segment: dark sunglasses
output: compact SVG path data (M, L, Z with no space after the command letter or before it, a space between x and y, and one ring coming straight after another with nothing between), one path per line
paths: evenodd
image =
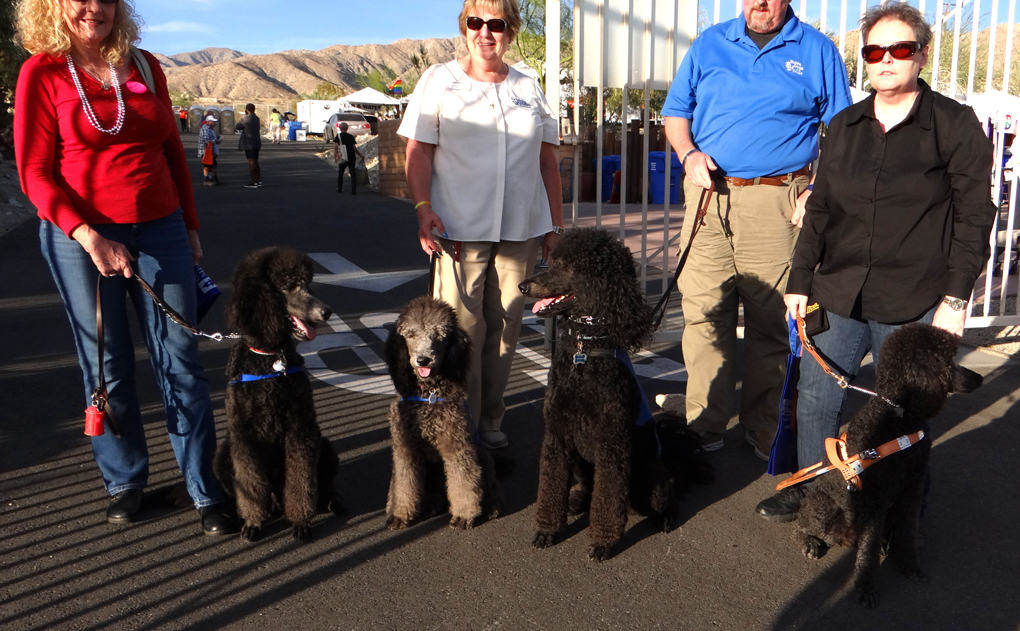
M912 41L900 41L887 46L871 45L866 45L861 50L862 56L867 63L877 63L883 60L887 51L894 59L901 60L909 59L917 53L919 49L919 43Z
M506 20L500 19L491 19L487 21L479 17L467 17L465 21L468 29L475 31L481 30L483 26L488 26L489 31L493 33L502 33L508 28L508 24Z

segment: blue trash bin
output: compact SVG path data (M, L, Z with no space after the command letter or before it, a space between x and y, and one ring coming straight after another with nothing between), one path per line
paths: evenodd
M665 176L665 152L649 152L649 166L650 200L652 204L664 204ZM683 172L680 160L676 153L671 152L670 191L670 204L679 204Z
M296 132L303 127L301 125L298 121L290 121L288 124L288 141L296 141Z
M607 202L610 200L613 186L613 177L615 173L621 169L622 162L620 155L613 155L609 156L603 156L602 163L602 201ZM597 167L597 159L593 159L593 165Z

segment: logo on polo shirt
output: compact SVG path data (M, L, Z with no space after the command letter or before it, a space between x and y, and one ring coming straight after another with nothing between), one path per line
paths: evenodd
M803 67L801 63L794 60L790 60L785 63L785 67L787 71L792 72L798 75L803 75Z
M511 95L511 101L514 105L522 107L531 107L527 102L515 95Z

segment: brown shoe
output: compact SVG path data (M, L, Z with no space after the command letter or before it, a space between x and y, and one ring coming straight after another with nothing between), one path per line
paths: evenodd
M771 448L774 436L774 432L770 432L766 430L750 430L745 433L745 440L753 446L755 455L766 462L770 459Z

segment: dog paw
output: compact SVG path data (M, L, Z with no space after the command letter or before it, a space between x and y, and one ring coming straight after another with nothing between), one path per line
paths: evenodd
M678 515L670 515L662 515L660 525L660 533L666 534L671 532L678 527L680 520Z
M611 557L611 545L595 544L590 544L588 555L589 560L601 562L607 560Z
M455 516L450 519L449 527L457 529L464 530L473 528L475 519L471 518L468 518L460 516Z
M336 494L327 502L327 510L336 516L342 516L347 514L347 509L345 501L342 495Z
M301 522L293 525L292 535L294 539L304 543L309 543L312 539L312 534L310 522Z
M930 578L923 572L919 569L915 568L909 569L905 567L902 571L903 575L908 579L915 582L924 583L930 582Z
M386 522L386 527L391 530L398 530L406 528L409 524L409 520L406 520L394 515L389 515Z
M873 587L868 587L858 586L855 590L855 598L858 603L868 609L874 609L878 604L878 595L876 589Z
M806 558L814 560L821 559L827 553L829 546L823 541L815 537L807 537L802 543L802 552Z
M532 544L535 548L544 549L554 546L554 541L555 533L541 531L537 531L533 539Z
M240 539L250 542L255 542L260 538L261 532L260 527L246 522L241 528L240 533Z

